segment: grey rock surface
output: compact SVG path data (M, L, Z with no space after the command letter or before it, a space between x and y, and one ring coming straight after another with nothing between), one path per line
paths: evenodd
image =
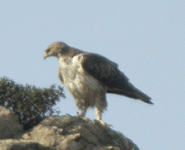
M7 139L11 138L12 139L19 138L23 133L23 126L18 122L18 118L13 112L9 110L4 107L0 106L0 139Z
M18 119L13 112L10 111L5 108L0 106L0 150L139 150L139 148L129 139L125 137L122 133L115 131L107 125L103 125L99 122L95 121L92 121L87 118L67 115L61 116L51 116L46 118L33 128L23 133L22 125L18 124Z
M64 116L55 116L49 117L44 120L37 126L32 130L28 132L23 135L24 139L33 141L38 142L43 145L58 150L87 150L138 150L139 148L130 140L124 136L120 133L113 130L109 127L103 125L96 121L92 121L84 117L81 117L66 115Z
M15 140L9 139L5 140L0 140L0 150L53 150L51 149L43 146L38 143L27 140L21 140L13 139Z

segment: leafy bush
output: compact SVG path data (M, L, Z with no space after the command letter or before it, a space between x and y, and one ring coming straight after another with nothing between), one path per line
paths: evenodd
M0 78L0 105L5 107L13 111L19 116L19 120L21 124L23 124L25 130L26 130L32 127L37 124L42 120L43 120L46 115L55 113L55 112L52 107L58 102L60 97L65 97L63 93L63 89L59 86L56 88L55 84L48 88L38 88L34 86L28 85L24 86L20 84L16 84L13 80L8 79L7 77L2 77L4 78Z

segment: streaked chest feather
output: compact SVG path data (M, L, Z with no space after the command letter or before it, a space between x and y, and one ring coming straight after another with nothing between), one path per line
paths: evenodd
M99 81L95 79L91 76L86 73L81 66L81 61L83 57L84 56L79 55L77 57L76 55L73 59L66 61L68 62L60 61L60 65L62 69L62 74L64 81L65 85L69 91L73 92L74 91L78 92L79 94L93 92L98 91L103 88Z

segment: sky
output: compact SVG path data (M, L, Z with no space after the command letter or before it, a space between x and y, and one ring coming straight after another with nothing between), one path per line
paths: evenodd
M53 84L64 86L57 77L57 69L59 65L56 58L43 59L43 55L46 48L52 43L56 41L62 41L73 47L86 51L100 54L119 64L119 68L129 78L131 83L151 97L154 105L148 105L138 100L134 100L123 96L107 94L108 107L103 116L103 121L112 125L112 129L121 132L135 143L142 150L159 150L166 149L170 150L185 149L185 44L185 0L154 1L140 0L136 1L118 0L119 1L103 0L99 1L95 0L68 0L58 1L42 0L38 1L34 0L30 1L0 1L0 70L0 77L6 76L18 83L23 84L28 84L43 88L47 88ZM70 95L66 88L64 88L66 98L61 100L56 107L61 111L61 115L69 114L74 115L79 111L76 107L73 97ZM95 110L88 110L86 117L93 120L96 119Z

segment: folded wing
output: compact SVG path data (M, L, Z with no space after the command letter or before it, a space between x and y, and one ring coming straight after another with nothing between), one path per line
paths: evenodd
M147 103L153 104L152 103L150 100L151 98L132 85L129 81L125 74L118 69L118 65L117 64L102 56L97 54L91 53L87 53L83 55L82 67L88 74L92 76L99 81L108 88L107 93L111 93L124 95L131 98L138 99L139 99Z

